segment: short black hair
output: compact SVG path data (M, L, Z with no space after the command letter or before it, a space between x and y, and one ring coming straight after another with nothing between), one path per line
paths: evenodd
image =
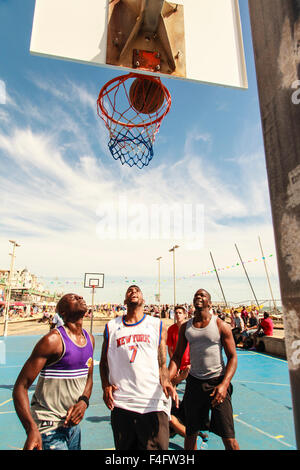
M130 285L127 289L126 293L130 288L134 288L132 287L136 288L140 291L141 291L140 287L136 285Z
M174 310L174 312L175 312L180 309L181 310L183 310L186 314L186 308L185 307L181 305L177 305Z

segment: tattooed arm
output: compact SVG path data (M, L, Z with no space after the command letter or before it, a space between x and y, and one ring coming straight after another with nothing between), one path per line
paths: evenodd
M118 389L114 384L110 384L109 379L109 369L107 357L108 337L108 328L106 324L103 339L103 343L100 362L100 376L102 384L103 394L103 399L107 407L112 411L114 407L114 403L113 392Z

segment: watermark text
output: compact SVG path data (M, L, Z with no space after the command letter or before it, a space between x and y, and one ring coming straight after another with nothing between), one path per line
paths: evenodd
M203 242L204 230L204 209L202 204L177 203L169 204L147 204L139 202L128 202L127 196L121 196L113 202L102 203L98 208L97 213L100 219L97 225L96 231L99 239L124 240L130 239L133 240L166 240L171 239L192 241Z

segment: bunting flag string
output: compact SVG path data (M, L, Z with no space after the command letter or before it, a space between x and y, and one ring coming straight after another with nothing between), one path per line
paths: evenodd
M70 280L63 280L56 276L56 277L46 281L49 284L54 285L54 284L58 287L62 287L68 285L68 286L75 285L83 287L84 283L80 280L76 281ZM188 276L177 277L177 280L187 280L192 279L196 277L208 275L216 273L216 269L208 269L199 273L194 273ZM110 283L117 284L121 281L127 283L142 283L145 281L141 280L132 279L127 276L121 276L119 281L117 280L111 280ZM229 264L223 267L217 268L218 272L227 270L239 267L242 263L238 262L234 264ZM257 262L261 260L266 260L267 258L271 258L275 255L271 254L263 257L257 257L243 262L243 264L254 262ZM173 277L169 279L161 279L161 282L165 282L172 281Z
M192 274L192 275L179 278L180 279L190 279L193 277L206 275L211 274L216 272L216 269L210 269L197 274ZM239 266L241 266L241 263L237 262L237 263L223 267L217 268L217 272L222 271L238 267ZM265 257L250 259L246 261L243 262L243 264L260 261L259 260L261 259L264 260L268 257L265 256ZM273 254L271 254L267 256L270 257L268 258L273 257Z

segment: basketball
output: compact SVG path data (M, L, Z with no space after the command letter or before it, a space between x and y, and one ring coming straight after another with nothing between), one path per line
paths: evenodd
M160 82L149 79L141 78L135 79L130 88L129 95L131 104L134 109L138 112L144 114L151 114L159 110L162 105L164 101L164 92L162 86Z

